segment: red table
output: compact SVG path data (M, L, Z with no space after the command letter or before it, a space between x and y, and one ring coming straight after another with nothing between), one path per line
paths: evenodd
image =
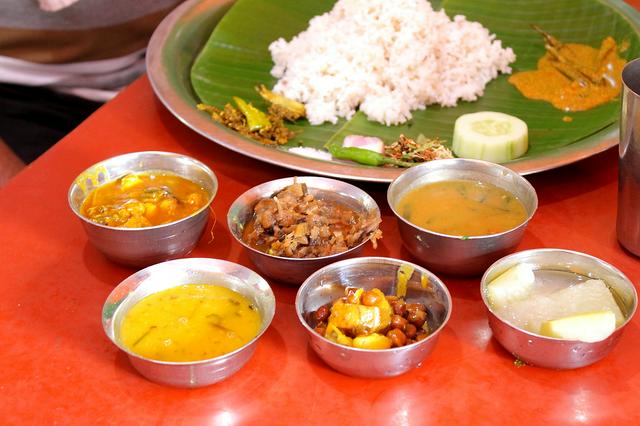
M126 152L154 150L181 152L206 162L218 176L221 187L213 205L217 221L213 228L214 242L206 234L191 256L221 258L252 266L226 227L226 213L232 201L241 193L260 182L296 174L291 171L246 158L202 138L178 122L155 98L146 78L140 79L29 167L0 192L0 269L2 301L0 305L0 424L76 423L81 424L364 424L543 424L640 424L640 315L632 319L614 352L597 364L570 372L514 365L514 358L492 338L479 292L479 278L461 279L441 275L453 297L453 314L433 353L420 368L397 378L378 380L355 379L333 371L314 354L294 312L295 288L271 281L277 300L276 316L249 363L232 378L206 388L192 390L164 387L147 381L135 372L124 355L103 334L100 317L103 302L115 285L135 271L109 262L88 243L80 224L67 206L67 190L78 173L97 161ZM579 163L528 177L538 192L540 205L518 249L557 247L585 252L614 264L636 283L640 281L640 260L622 250L616 240L617 151L613 149ZM386 185L356 183L374 197L382 209L384 238L377 250L367 247L364 254L412 259L400 244L396 222L386 203Z

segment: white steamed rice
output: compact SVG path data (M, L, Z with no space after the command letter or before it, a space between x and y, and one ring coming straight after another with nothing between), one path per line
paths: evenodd
M437 104L448 107L456 105L459 100L474 101L483 95L485 85L500 73L511 73L509 64L516 60L512 48L503 48L501 42L479 23L467 21L465 17L459 15L450 20L443 10L435 12L426 0L339 0L331 11L311 19L308 28L288 42L281 38L268 46L275 64L271 72L279 80L273 90L305 104L309 121L314 125L328 121L336 124L339 117L350 118L358 108L371 120L390 125L403 123L411 118L411 110L424 109L426 105Z

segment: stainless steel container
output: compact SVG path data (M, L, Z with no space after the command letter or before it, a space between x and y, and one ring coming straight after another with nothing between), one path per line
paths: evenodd
M636 59L626 65L622 73L623 88L620 132L619 155L619 176L617 222L617 236L621 245L634 254L640 256L640 59Z
M103 328L110 340L128 355L131 363L140 374L155 382L171 386L192 388L205 386L221 381L235 373L250 359L254 352L258 341L269 326L275 313L275 297L267 282L257 274L244 266L223 260L203 258L190 258L169 261L157 264L144 269L125 279L111 292L104 305L102 315ZM232 352L214 358L189 362L171 362L155 360L138 355L122 344L119 337L122 320L131 307L147 296L182 284L214 284L229 288L248 298L258 309L262 318L262 323L258 334L248 343Z
M515 172L501 165L479 160L457 158L428 162L408 169L389 186L387 194L388 203L397 218L401 239L408 251L419 260L420 264L432 270L453 275L481 275L491 263L512 251L522 239L526 227L536 211L538 202L535 190L528 181ZM447 235L425 229L410 222L399 213L397 206L404 195L416 188L426 184L448 180L468 180L479 181L495 185L515 195L523 204L527 213L527 219L515 228L496 234L466 237Z
M533 249L512 254L499 260L488 268L481 281L481 295L488 312L489 325L497 341L516 357L529 364L547 368L560 369L573 369L593 364L606 356L618 342L626 326L631 320L637 308L637 294L634 286L623 273L608 263L589 255L573 251L558 249ZM625 318L624 323L618 326L613 334L603 340L596 342L586 342L548 337L536 334L514 325L498 315L490 305L487 295L487 285L502 273L519 263L527 263L532 265L537 274L544 272L577 274L586 278L603 280L609 288Z
M342 373L352 376L370 378L381 378L397 376L421 365L423 361L433 350L440 334L451 316L452 300L447 287L436 275L419 266L399 259L372 257L361 257L333 263L312 274L302 285L297 294L295 303L297 316L310 338L310 344L313 349L329 366ZM426 306L431 334L423 340L401 347L377 350L355 348L334 343L317 333L310 324L312 315L319 307L343 297L345 287L377 288L387 295L396 294L397 273L400 265L410 265L415 269L407 284L407 294L405 298L408 302L420 302ZM427 278L428 286L422 287L423 277Z
M309 176L284 178L263 183L252 188L238 197L230 207L227 218L229 229L232 235L245 249L249 257L260 273L268 277L288 284L299 285L310 275L321 267L340 260L358 256L371 238L366 237L358 244L346 251L332 255L312 258L293 258L271 255L256 249L245 243L242 236L244 227L248 220L252 217L255 204L261 199L270 197L295 182L306 184L310 194L319 199L342 203L368 218L375 219L380 219L380 211L378 205L367 193L355 186L335 179Z
M118 263L137 267L150 265L159 262L184 256L193 250L203 232L209 216L209 207L217 192L218 184L215 174L204 164L190 157L176 153L148 151L125 154L99 162L81 173L73 182L68 192L68 201L72 210L80 220L91 243L108 258ZM153 171L162 170L174 173L198 183L209 193L210 197L206 205L192 215L170 223L156 226L140 228L122 228L106 226L93 222L80 213L81 205L90 192L100 185L119 178L127 173Z

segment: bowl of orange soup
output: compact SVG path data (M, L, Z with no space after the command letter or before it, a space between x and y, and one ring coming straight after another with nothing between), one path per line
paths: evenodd
M275 313L275 297L267 282L257 274L246 267L227 261L203 258L191 258L167 261L146 268L132 275L120 283L107 298L103 308L102 321L105 332L112 342L127 354L133 366L145 377L158 383L180 387L199 387L218 382L234 374L251 358L260 337L267 329Z
M409 169L392 182L387 193L388 202L397 218L402 241L408 251L429 269L455 275L480 275L493 262L513 250L520 241L527 225L537 209L537 196L534 188L519 174L503 166L485 161L458 158L429 162Z
M108 258L119 263L134 266L146 266L159 262L184 256L193 250L203 232L209 216L209 207L217 191L217 178L210 168L193 158L175 153L150 151L125 154L95 164L79 174L70 187L68 197L69 205L81 222L91 243Z

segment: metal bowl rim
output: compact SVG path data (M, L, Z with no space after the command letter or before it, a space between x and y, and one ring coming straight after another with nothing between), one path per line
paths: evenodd
M538 253L547 253L558 252L567 253L574 256L587 258L595 261L616 274L626 282L630 288L633 295L634 307L623 323L615 328L614 334L623 329L631 320L637 310L638 300L638 295L635 287L628 277L617 268L609 263L592 255L572 250L556 248L539 248L537 249L530 249L512 253L499 259L489 266L483 275L480 281L480 288L481 298L487 311L502 323L512 328L529 336L548 341L586 343L579 340L564 339L541 335L529 331L515 325L510 322L505 320L492 309L487 301L485 289L487 284L486 281L489 274L494 267L514 257Z
M68 205L75 215L85 223L102 229L127 232L132 233L165 228L188 220L199 215L204 211L209 209L218 191L219 183L216 174L207 165L192 157L182 154L164 151L138 151L114 156L98 162L88 167L78 174L72 183L68 191L67 196ZM212 190L208 202L198 210L187 216L174 221L154 226L133 228L117 227L100 224L92 221L81 214L74 206L72 202L72 193L77 184L76 182L78 178L89 170L102 164L109 161L131 157L135 157L142 154L146 154L170 157L184 158L203 170L212 179ZM153 172L154 170L171 172L170 170L154 169L148 169ZM114 179L99 185L101 186L116 179ZM145 171L141 171L137 173L142 173ZM173 173L179 176L177 173Z
M267 330L271 324L275 315L275 309L276 301L274 293L267 281L260 275L251 269L237 263L220 259L208 258L183 258L177 259L169 260L152 265L138 271L130 275L120 282L110 293L105 300L102 311L103 318L107 306L107 302L111 297L126 282L135 278L136 276L145 274L150 269L156 266L171 263L195 261L203 261L212 264L216 263L229 264L244 270L249 271L257 276L260 283L265 285L269 293L269 299L273 301L274 307L262 329L256 336L242 346L231 352L215 357L202 360L190 361L163 361L145 357L130 351L128 348L116 341L115 336L112 338L109 332L110 324L102 323L104 332L112 343L130 357L136 358L140 360L158 365L171 366L184 366L197 365L223 361L234 356L240 352L255 344L259 339ZM118 310L118 306L111 317L113 320ZM120 305L128 298L130 293L122 299ZM163 290L176 287L184 284L179 284L172 287L168 287Z
M452 299L449 290L442 280L436 275L427 269L414 263L399 259L384 257L357 257L359 258L346 259L327 265L315 272L306 279L299 288L296 294L295 303L296 314L299 321L310 335L322 339L324 342L337 349L353 351L359 353L392 353L405 351L411 348L415 348L437 338L448 322L451 316L452 308ZM431 277L435 278L446 297L447 305L447 312L440 326L424 339L414 343L400 347L384 349L365 349L352 347L338 344L328 339L314 331L304 319L301 310L301 294L309 284L312 278L323 273L327 269L340 267L351 263L385 263L397 265L407 264L413 267L415 271L425 272Z

